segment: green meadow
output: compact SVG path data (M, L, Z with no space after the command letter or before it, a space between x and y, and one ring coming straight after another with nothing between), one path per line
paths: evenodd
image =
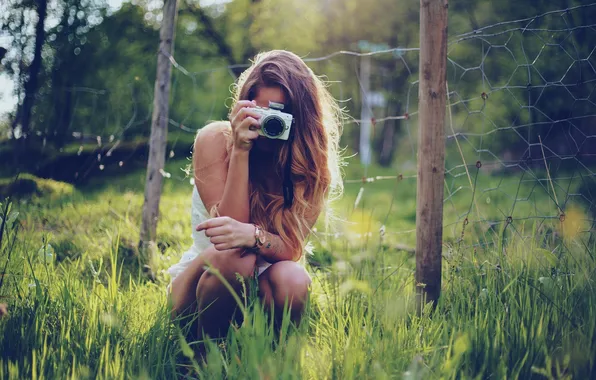
M136 250L143 197L144 170L117 177L97 178L81 187L23 176L35 190L28 195L2 200L2 229L0 233L0 303L6 304L7 314L0 318L0 379L40 378L63 379L109 378L344 379L452 379L484 378L589 379L596 375L596 309L594 245L582 204L564 198L572 190L521 173L507 177L473 165L446 180L442 294L436 309L427 308L419 316L414 307L416 188L415 169L403 172L373 167L366 172L371 181L346 181L344 197L333 204L334 216L320 219L310 240L315 251L307 259L313 282L309 306L301 325L293 326L286 318L277 332L256 299L238 294L239 306L247 317L241 326L233 326L225 340L207 342L208 351L205 362L194 356L195 342L185 339L185 330L170 320L165 291L169 278L164 269L176 262L191 242L190 207L191 184L184 171L187 159L168 162L158 229L158 250L149 269L140 262ZM345 179L362 179L363 169L353 160L346 168Z

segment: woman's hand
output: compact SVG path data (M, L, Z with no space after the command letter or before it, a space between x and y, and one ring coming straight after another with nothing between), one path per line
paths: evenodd
M252 148L254 141L259 136L257 131L260 127L259 119L260 115L252 110L256 105L256 101L240 100L235 105L230 115L231 126L233 131L234 147L241 150L248 151Z
M255 228L253 224L239 222L233 218L227 217L217 217L205 221L196 226L196 231L205 231L205 235L209 237L210 241L214 246L216 250L224 250L238 248L252 248L255 244Z

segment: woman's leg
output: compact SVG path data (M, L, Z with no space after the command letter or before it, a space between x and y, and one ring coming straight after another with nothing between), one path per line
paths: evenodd
M190 263L188 267L172 281L170 296L174 316L183 315L200 311L200 323L207 327L211 324L223 320L229 324L229 318L225 318L225 314L231 314L235 309L235 303L225 287L216 276L205 271L205 266L211 266L218 269L222 275L236 290L240 289L240 283L236 277L236 273L245 278L250 277L254 272L256 257L253 253L240 257L243 250L238 249L218 251L212 246L204 251Z
M225 336L238 306L229 290L215 274L207 271L202 274L196 288L197 308L199 312L197 331L200 337L205 333L211 337ZM254 274L256 259L255 254L250 254L240 257L242 250L229 250L227 251L216 251L215 255L210 256L210 266L219 270L220 274L233 289L240 297L244 285L248 290L248 281Z
M289 261L281 261L273 264L259 276L259 290L261 299L267 308L274 310L275 315L280 316L283 311L284 306L287 302L291 315L292 322L298 323L304 311L308 295L311 279L303 266L295 262Z

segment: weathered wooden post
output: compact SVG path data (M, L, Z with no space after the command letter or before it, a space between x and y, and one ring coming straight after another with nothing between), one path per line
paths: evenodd
M420 5L419 112L417 190L416 237L416 270L415 274L417 309L420 313L426 303L432 302L435 306L440 295L441 283L443 201L445 166L445 140L444 125L446 105L447 23L448 0L421 0Z
M162 184L162 175L160 171L164 169L169 115L169 102L171 71L171 64L170 57L173 51L177 13L177 0L164 0L163 15L163 20L160 30L160 37L159 50L157 56L157 69L154 90L154 99L148 163L147 168L144 203L143 207L139 247L144 263L150 263L155 246L156 233Z

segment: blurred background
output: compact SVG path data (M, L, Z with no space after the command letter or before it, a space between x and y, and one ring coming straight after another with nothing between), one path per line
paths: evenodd
M596 127L596 35L593 22L596 6L580 1L516 1L498 2L465 0L450 3L449 16L447 146L446 208L446 226L463 222L473 209L484 233L517 214L518 218L558 219L572 203L583 210L587 220L593 209L592 192L596 190L593 174ZM174 49L166 168L162 174L172 181L189 183L183 172L196 131L211 120L225 119L230 105L230 85L258 51L286 48L302 56L318 75L323 75L348 116L342 139L350 165L346 168L347 203L352 213L365 200L368 218L390 226L387 231L405 233L404 239L411 241L414 220L416 160L419 25L419 3L389 0L369 2L346 0L189 0L180 2ZM145 168L147 157L162 1L81 0L6 0L1 4L0 145L0 177L11 178L18 173L66 182L80 188L94 179L113 179ZM388 207L397 196L401 203L397 208ZM459 239L460 227L449 236Z

